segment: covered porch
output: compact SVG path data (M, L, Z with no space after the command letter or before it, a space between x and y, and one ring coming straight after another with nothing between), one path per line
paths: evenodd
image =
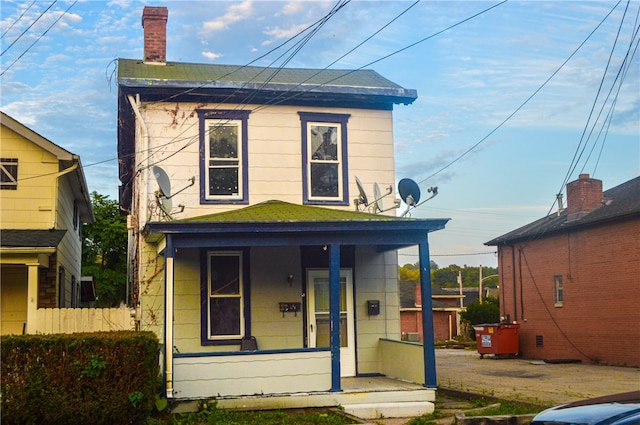
M163 353L166 397L182 400L215 398L223 405L237 402L246 407L249 400L277 406L280 400L293 408L299 399L306 406L314 405L313 396L318 396L320 405L345 405L344 396L378 392L354 385L386 376L418 384L416 396L427 402L437 385L433 340L412 350L416 365L410 373L420 372L420 377L407 379L389 366L400 363L387 348L388 341L399 340L399 306L397 302L397 248L418 245L424 301L431 300L428 233L443 228L448 219L408 219L270 201L238 210L177 221L148 223L145 229L148 242L156 245L164 260L164 317L173 317L173 321L163 321L163 347L175 347ZM235 291L243 293L241 323L227 338L207 337L205 328L210 330L213 323L205 311L211 311L211 252L228 252L241 252L242 285ZM316 320L320 315L318 301L313 301L314 291L327 293L326 325ZM198 275L198 288L208 287L194 307L195 284L183 276ZM326 287L312 284L312 275L326 271ZM190 323L181 317L194 316L200 305L200 323ZM199 345L195 336L188 341L185 336L197 328L202 332ZM314 333L326 327L327 340L314 339ZM424 315L424 329L433 329L432 316ZM353 371L345 354L345 348L352 348ZM242 342L253 337L257 346L247 349ZM431 312L431 302L425 302L423 308ZM286 276L288 285L278 281ZM380 400L390 400L388 393Z

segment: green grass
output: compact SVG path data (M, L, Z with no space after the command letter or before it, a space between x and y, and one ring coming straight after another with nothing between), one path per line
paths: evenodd
M529 414L538 413L542 410L538 407L518 405L513 403L506 402L501 404L497 407L493 407L474 412L465 412L465 416L485 416L508 415L514 415Z
M346 425L355 423L350 418L333 411L313 411L309 410L281 411L238 411L218 409L215 404L202 403L199 412L181 414L167 415L162 418L149 418L145 425L205 425L209 424L222 425L264 425L268 424L283 425Z

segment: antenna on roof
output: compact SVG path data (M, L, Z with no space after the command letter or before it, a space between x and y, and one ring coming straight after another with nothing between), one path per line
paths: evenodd
M354 204L355 204L357 210L359 211L359 206L362 205L366 208L369 204L367 195L361 182L357 176L355 176L355 180L357 188L359 193L359 197L354 200Z
M389 185L386 189L386 193L382 195L378 184L374 182L373 186L374 190L374 213L383 212L398 208L400 204L399 200L395 200L393 206L389 208L385 209L383 203L383 199L389 195L393 192L393 186Z
M158 206L167 218L171 220L173 219L172 215L172 197L182 192L195 184L195 176L188 179L191 183L173 194L171 192L171 182L166 172L160 166L153 166L152 170L155 179L159 186L159 190L155 192L156 201ZM174 213L180 213L184 211L184 205L179 205L180 209Z
M399 207L400 201L396 199L392 207L385 209L383 205L382 199L389 195L393 192L393 186L389 185L386 189L386 192L382 195L378 184L374 182L373 187L374 197L373 201L370 202L363 185L359 178L355 175L355 181L359 194L358 198L354 199L354 203L357 211L361 211L360 206L363 205L362 211L368 208L368 212L375 214L391 210Z
M421 203L419 202L421 194L420 189L417 183L411 179L403 178L398 182L398 191L402 199L408 207L402 214L401 217L406 216L410 210L414 209L435 197L438 193L438 188L434 186L428 188L428 192L433 194Z

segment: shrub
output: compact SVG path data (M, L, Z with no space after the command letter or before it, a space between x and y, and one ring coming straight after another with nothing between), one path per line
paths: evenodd
M466 310L461 313L461 318L473 325L491 323L499 323L500 318L499 303L498 298L486 297L483 303L476 301L469 303ZM475 332L473 327L469 327L469 337L475 340Z
M149 416L154 406L159 368L159 344L156 336L150 332L128 332L42 335L3 336L1 340L1 366L2 420L15 425L24 424L59 423L70 424L124 424L139 423Z

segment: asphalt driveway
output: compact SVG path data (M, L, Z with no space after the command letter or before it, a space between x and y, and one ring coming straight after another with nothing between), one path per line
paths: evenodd
M545 405L554 405L582 399L628 391L640 390L640 368L603 366L577 363L561 364L550 364L540 361L515 358L499 359L486 355L482 360L476 351L457 349L436 349L436 366L438 382L440 388L491 396L507 400L516 400Z

